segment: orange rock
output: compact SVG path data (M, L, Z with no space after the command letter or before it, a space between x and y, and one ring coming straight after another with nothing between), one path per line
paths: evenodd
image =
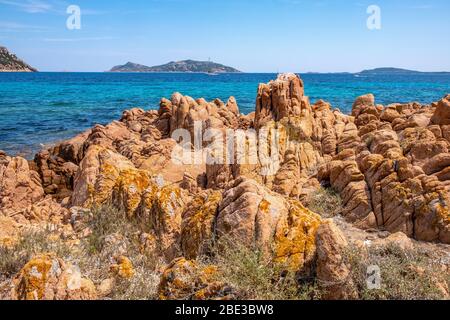
M450 125L450 95L447 95L441 100L437 103L436 109L431 120L434 124L443 125Z
M0 158L0 213L8 215L25 208L32 204L36 203L44 198L44 191L42 187L40 178L37 172L30 169L28 162L24 159L20 157L6 157L8 156Z
M23 268L15 277L13 281L12 299L17 300L95 300L97 296L95 287L91 281L82 277L78 268L66 263L52 254L45 254L36 256L27 263Z
M323 289L324 293L323 299L332 300L342 300L355 299L358 297L356 287L351 278L349 266L347 266L344 260L345 251L348 247L348 242L341 230L334 224L332 220L325 220L317 230L316 239L317 252L316 271L316 275L320 285Z
M234 297L233 289L226 284L215 281L214 277L217 271L216 267L212 266L207 266L203 268L199 267L196 262L182 258L177 258L170 263L165 269L161 277L158 290L159 296L161 300L222 300L228 300Z
M133 277L135 273L132 262L126 257L124 256L120 256L113 259L117 262L115 264L111 265L110 269L112 273L121 278L128 279L132 278Z

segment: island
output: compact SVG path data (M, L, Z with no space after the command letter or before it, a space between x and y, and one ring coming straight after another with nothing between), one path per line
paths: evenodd
M221 73L237 73L242 72L234 68L210 61L183 60L175 62L173 61L163 65L155 66L151 67L131 62L127 62L126 64L113 67L109 72L177 72L200 73L210 73L214 74Z
M29 65L20 59L14 54L10 53L6 47L0 46L0 72L37 72L37 69L34 68Z
M399 68L388 67L384 67L382 68L377 68L368 70L364 70L360 72L359 72L355 74L362 75L413 75L431 73L449 73L447 72L424 72L415 70L411 70Z

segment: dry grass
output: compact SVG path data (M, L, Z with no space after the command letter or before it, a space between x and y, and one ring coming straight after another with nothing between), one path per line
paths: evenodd
M117 255L123 255L130 259L133 265L135 273L131 279L123 279L117 278L112 291L106 298L117 300L148 300L157 298L157 287L159 283L160 269L164 263L154 253L143 251L139 241L139 236L144 228L138 220L129 220L123 212L109 205L106 205L93 210L92 217L87 224L92 233L82 242L83 254L78 263L80 267L88 277L96 283L99 283L110 276L109 267L113 262L112 258Z
M120 211L111 206L105 206L92 210L85 222L91 233L74 248L69 246L49 229L25 232L16 244L10 248L0 247L0 283L14 276L34 254L54 252L63 259L79 266L83 275L91 279L97 285L106 279L111 278L110 267L113 262L112 258L119 254L128 257L134 266L135 275L130 279L117 278L111 292L104 299L137 300L158 299L157 291L161 273L165 263L156 253L143 250L140 241L140 234L146 229L137 221L131 221ZM430 252L421 252L414 250L407 250L391 245L384 247L370 247L366 252L352 246L347 249L344 255L351 270L351 277L356 285L360 299L395 299L408 300L445 298L441 288L450 286L449 272L441 271L440 266ZM217 269L216 280L229 285L240 299L273 300L301 300L320 299L321 293L313 277L303 277L298 273L290 272L282 265L274 264L268 255L255 248L248 248L241 244L221 236L220 241L209 246L207 253L197 259L200 265L215 265ZM336 195L328 190L323 190L315 195L308 208L323 215L338 212L339 202ZM371 265L378 265L381 270L381 289L369 290L366 283L366 268Z
M426 252L421 252L417 250L406 250L394 245L390 245L385 247L379 247L369 248L366 255L359 249L355 247L351 247L346 251L345 256L351 268L352 277L357 287L359 293L360 299L367 300L432 300L445 298L444 294L439 288L439 284L449 287L449 274L441 271L437 262ZM377 265L381 271L381 289L368 289L366 282L367 274L366 276L367 268L372 265Z
M7 247L0 246L0 279L5 279L13 276L35 255L43 253L53 252L63 258L69 258L72 249L62 241L52 238L53 232L48 228L41 230L28 230L22 233L18 241L13 246Z
M98 285L104 280L113 276L110 271L110 267L113 262L113 257L117 255L123 255L130 259L133 265L135 273L131 279L116 279L112 292L106 298L110 299L131 300L156 299L161 266L165 264L157 256L150 252L141 252L139 237L142 229L139 222L130 220L120 211L111 206L106 205L92 210L82 218L86 221L86 225L91 231L90 235L80 241L79 245L70 247L59 237L49 229L34 231L29 231L22 234L18 242L9 248L0 246L0 282L12 278L35 254L53 252L59 257L80 267L82 274Z
M259 250L255 248L248 248L230 239L221 238L219 244L211 248L212 256L208 257L200 257L201 263L214 265L218 267L217 280L231 286L237 294L239 299L250 300L308 300L315 296L317 291L315 286L309 283L300 284L300 279L297 273L288 271L283 265L275 264L268 257Z
M326 188L321 187L317 191L310 193L305 202L305 206L312 211L326 218L330 218L335 216L342 212L342 200L340 196L337 192L330 188Z

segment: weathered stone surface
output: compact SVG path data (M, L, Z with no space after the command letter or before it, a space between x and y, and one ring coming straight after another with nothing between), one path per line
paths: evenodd
M13 281L12 299L17 300L91 300L96 299L97 295L94 284L88 279L82 277L78 268L61 260L53 254L45 254L36 256L30 260L16 276Z
M450 95L447 95L441 100L437 103L436 109L431 120L432 123L440 125L450 125Z
M114 264L110 266L110 269L113 274L118 277L125 279L129 279L133 277L135 273L132 262L127 257L123 256L119 256L114 258L115 262Z
M351 115L344 114L323 100L310 104L301 79L296 74L280 74L275 81L259 85L254 113L242 115L233 96L228 101L196 99L176 93L169 99L161 99L159 110L130 109L123 112L121 119L105 126L99 125L71 139L39 153L29 162L19 157L9 157L0 150L0 246L13 247L25 229L38 230L47 228L78 251L81 243L92 235L93 208L108 204L125 213L120 222L139 225L139 230L127 236L115 231L105 237L103 246L112 252L109 278L98 284L99 297L110 296L116 281L127 279L132 282L140 271L139 260L129 255L137 242L139 252L169 264L161 277L159 296L163 299L225 299L237 297L231 287L214 280L215 266L201 267L193 260L213 253L209 249L225 240L262 252L264 257L282 268L308 277L316 276L319 284L327 290L326 299L352 299L357 297L342 255L353 232L344 227L345 236L331 221L326 221L303 206L301 201L322 187L331 188L341 196L340 220L372 233L361 232L366 238L355 241L361 248L382 233L384 240L374 240L372 244L393 242L407 249L417 244L411 239L444 245L450 243L450 139L449 96L428 106L417 103L377 105L371 93L355 100ZM50 254L38 256L31 260L14 279L8 279L15 289L11 297L17 299L93 299L98 296L91 282L82 278L75 267ZM184 154L180 152L180 129L187 129ZM224 146L234 146L233 154L219 153ZM233 140L215 140L237 130ZM203 137L203 142L193 141L194 137ZM0 297L6 285L0 283Z
M347 240L341 230L334 224L332 220L327 220L317 229L316 240L317 250L316 273L319 284L324 290L325 294L323 298L330 300L345 300L357 298L356 288L351 277L349 268L344 261L344 255L348 245Z
M6 214L10 214L25 208L41 200L44 196L44 192L39 175L36 171L31 170L27 161L20 157L12 157L4 156L0 158L0 213Z
M203 268L199 267L195 261L187 260L184 258L177 258L167 266L162 274L158 290L160 300L227 300L235 298L232 287L214 280L214 275L217 269L213 266L208 266Z
M194 198L187 206L182 216L181 237L181 245L184 256L189 259L195 259L199 254L206 253L213 244L214 229L214 225L219 205L222 199L222 195L220 191L213 191L209 192L203 192L194 197Z
M273 256L274 261L285 265L289 268L295 270L303 269L313 258L315 249L314 240L315 232L321 221L320 217L303 207L300 202L293 200L288 200L270 191L253 180L244 178L238 178L235 183L234 187L226 191L219 207L216 225L217 236L232 239L250 248L255 247Z

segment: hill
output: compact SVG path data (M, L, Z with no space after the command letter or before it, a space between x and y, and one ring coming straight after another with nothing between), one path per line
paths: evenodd
M384 67L382 68L377 68L368 70L364 70L355 74L368 75L377 75L382 74L391 75L389 74L398 75L407 75L414 74L435 73L448 73L446 72L424 72L420 71L412 70L397 68L388 67Z
M149 67L144 65L138 64L131 62L126 63L126 64L113 67L109 72L186 72L209 73L236 73L241 71L234 68L213 62L208 61L182 60L184 61L173 62L173 61L166 64L157 66Z
M0 45L0 72L36 72L37 70L26 63L20 59L14 54L10 53L6 47L1 47Z

